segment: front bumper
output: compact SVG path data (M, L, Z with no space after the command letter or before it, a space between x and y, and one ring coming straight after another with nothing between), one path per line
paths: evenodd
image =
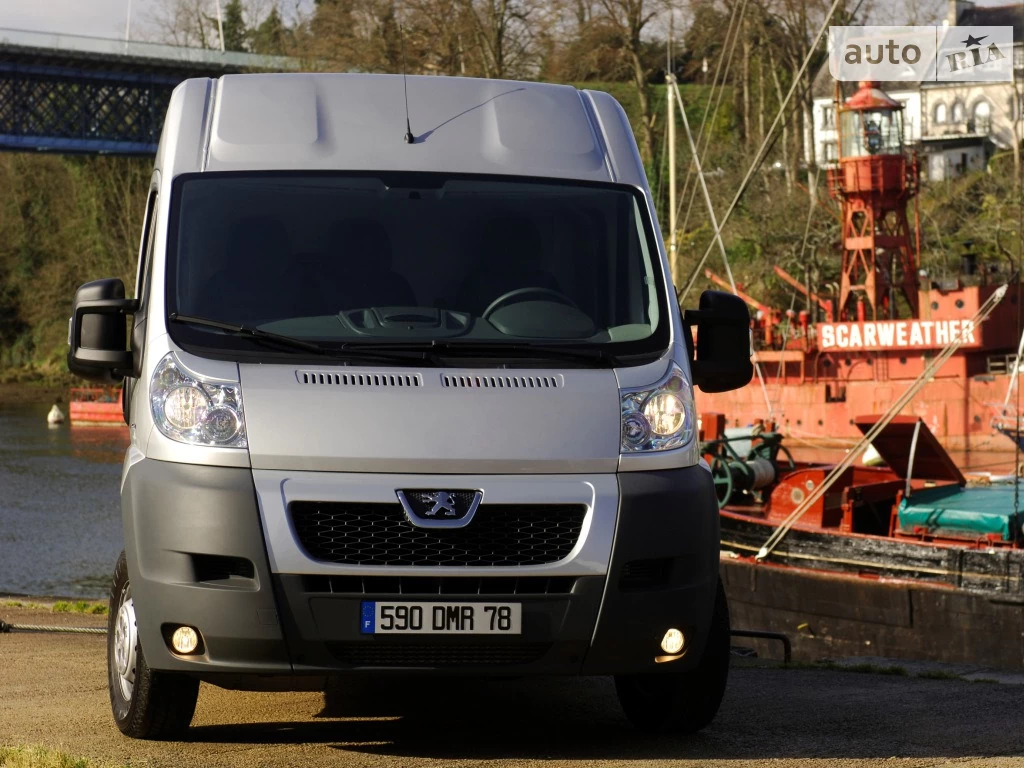
M700 467L654 472L630 472L617 474L619 497L611 554L605 573L534 578L523 568L518 583L506 572L492 582L486 569L476 568L429 585L443 594L422 592L423 579L402 581L378 573L365 580L271 572L251 470L143 461L133 464L125 479L122 502L129 570L144 653L152 669L187 672L230 687L250 686L255 676L320 676L367 672L521 675L543 674L598 675L681 670L694 663L701 655L713 609L718 568L719 536L718 513L710 475ZM523 607L523 634L514 638L451 636L392 637L359 634L362 600L520 602ZM201 655L186 658L170 652L166 640L170 628L181 623L199 628L205 642ZM656 663L661 638L669 627L682 628L688 639L685 654L670 663Z

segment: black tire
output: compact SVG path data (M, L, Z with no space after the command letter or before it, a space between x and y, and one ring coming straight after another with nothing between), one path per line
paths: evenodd
M730 648L730 626L728 606L723 586L719 579L710 631L705 649L698 664L684 672L621 676L614 678L620 704L628 720L638 730L650 733L695 733L710 724L716 715L724 695L728 676Z
M119 612L123 603L131 599L131 587L127 571L126 556L123 550L114 569L109 605L107 644L108 687L113 716L120 731L129 737L141 739L172 740L179 738L186 732L191 722L198 698L199 680L185 675L155 671L148 667L139 640L135 640L135 676L130 696L126 698L115 658L115 635Z

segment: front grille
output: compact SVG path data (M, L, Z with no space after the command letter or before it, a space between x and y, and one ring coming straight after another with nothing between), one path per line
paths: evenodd
M315 559L339 564L401 566L517 566L553 563L566 558L578 541L587 508L581 505L482 505L471 522L463 528L445 529L427 529L418 527L409 522L399 503L292 502L289 509L298 540L309 555Z
M460 375L443 374L441 378L442 386L448 388L519 389L540 388L557 388L562 386L562 376L556 376L509 375L499 376Z
M547 595L570 595L576 583L576 577L420 577L398 576L304 576L303 585L306 592L357 595Z
M325 385L349 387L422 387L422 377L418 374L370 373L343 373L327 371L297 370L296 376L299 383L309 385Z
M540 659L551 647L550 643L486 644L417 644L370 642L327 643L329 651L340 661L354 666L389 667L511 666L531 663Z

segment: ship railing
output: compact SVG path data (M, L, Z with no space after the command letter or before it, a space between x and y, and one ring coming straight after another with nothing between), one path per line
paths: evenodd
M119 401L120 395L120 387L80 387L70 389L69 394L71 402L106 402L115 403Z
M1017 363L1017 354L1010 353L1006 354L998 354L986 356L986 366L987 374L992 375L1003 375L1011 373Z

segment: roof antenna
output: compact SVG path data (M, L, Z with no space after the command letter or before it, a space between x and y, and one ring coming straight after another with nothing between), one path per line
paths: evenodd
M407 130L404 139L405 143L410 144L414 144L414 137L411 130L409 117L408 96L405 47L404 30L403 26L399 25L402 53L402 65L403 83L405 100L406 126Z

